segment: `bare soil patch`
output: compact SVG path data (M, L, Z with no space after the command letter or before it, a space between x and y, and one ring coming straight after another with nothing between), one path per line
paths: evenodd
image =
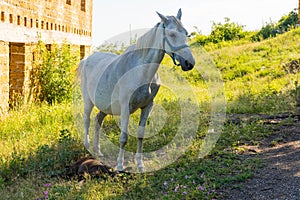
M252 156L259 156L263 162L263 167L254 173L253 177L242 183L236 183L220 190L219 192L221 195L220 199L247 200L292 200L300 200L300 124L299 115L282 114L274 116L263 115L247 116L249 121L254 117L259 117L273 132L270 136L259 142L259 145L254 146L248 145L242 146L246 150L244 154L245 158L248 158ZM239 116L233 120L238 121L243 117Z

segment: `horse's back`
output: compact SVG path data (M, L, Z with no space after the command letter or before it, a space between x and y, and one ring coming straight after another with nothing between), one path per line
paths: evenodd
M119 56L117 55L112 53L102 52L96 52L91 55L85 59L82 60L79 65L78 71L80 75L81 79L82 91L85 95L87 99L89 95L89 99L93 102L95 98L95 93L97 85L96 83L99 81L99 77L101 77L104 72L111 62L112 62Z
M84 62L85 68L87 69L102 68L105 66L117 57L118 55L112 53L104 52L96 52L94 53L85 59L80 62Z

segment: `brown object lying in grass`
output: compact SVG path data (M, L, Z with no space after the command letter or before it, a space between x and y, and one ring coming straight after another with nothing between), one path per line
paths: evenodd
M78 182L84 181L85 180L87 176L94 177L106 177L108 176L113 177L118 174L120 173L131 174L128 172L123 171L119 172L115 171L114 169L105 165L99 160L98 160L91 156L87 157L85 157L80 159L70 166L66 166L66 176L69 177L76 175L78 176Z

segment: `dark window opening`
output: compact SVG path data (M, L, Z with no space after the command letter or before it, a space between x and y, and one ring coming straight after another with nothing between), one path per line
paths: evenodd
M84 12L86 11L86 1L85 0L81 0L81 11L85 11Z
M18 14L17 19L17 25L20 25L20 16Z
M51 51L51 44L46 44L45 46L48 51Z
M26 28L27 24L27 17L24 17L24 25Z
M83 59L85 56L85 46L84 45L80 45L80 59Z
M5 14L2 10L1 15L1 21L4 22L5 20Z
M13 15L11 13L9 16L9 22L12 23L13 23Z

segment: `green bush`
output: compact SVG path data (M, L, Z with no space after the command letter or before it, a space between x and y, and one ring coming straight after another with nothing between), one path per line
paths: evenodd
M207 36L203 35L199 33L195 35L191 42L193 45L198 44L203 46L208 44L211 43L215 44L223 42L223 41L238 40L239 40L246 37L247 32L244 32L243 27L245 27L234 22L231 22L229 18L225 18L225 23L217 23L213 22L211 35Z
M271 22L270 23L266 23L257 34L252 37L252 40L255 41L260 41L271 37L275 37L278 32L279 34L279 30L278 30L276 25L274 24L276 23Z
M75 71L76 65L79 60L79 52L73 52L69 44L64 43L60 46L57 44L52 44L51 47L46 45L41 41L39 41L34 52L34 56L33 69L31 73L31 94L36 101L45 102L52 104L56 102L59 103L63 101L72 99L72 88L75 75Z
M282 33L288 31L292 28L293 28L297 25L298 21L298 14L296 9L292 11L287 15L283 16L278 22L277 26L280 32Z
M245 37L245 34L243 30L244 25L240 25L234 22L230 22L230 20L229 18L225 18L225 22L224 24L220 23L217 23L213 22L212 31L209 37L210 37L210 41L214 43L217 43L222 41L237 40L241 39Z
M203 46L207 44L207 43L211 41L209 41L209 36L207 36L200 34L198 34L192 39L191 43L193 44L197 44Z
M252 37L252 40L255 41L260 41L267 38L274 37L278 34L281 34L295 27L298 22L298 14L296 10L293 10L287 15L282 16L280 20L276 23L272 22L268 23L265 24L257 34Z

